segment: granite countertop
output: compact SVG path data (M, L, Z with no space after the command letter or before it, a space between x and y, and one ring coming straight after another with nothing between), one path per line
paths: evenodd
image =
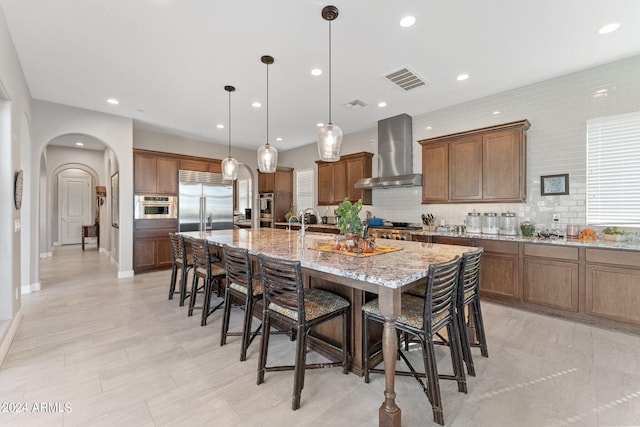
M334 230L338 230L338 226L334 224L324 224L320 223L312 224L305 223L306 226L311 227L318 228L322 228ZM287 226L290 224L287 222L275 222L274 225ZM299 222L291 222L291 226L294 227L298 227L302 224Z
M226 243L232 246L248 249L250 254L256 256L261 253L273 257L300 261L303 267L313 270L396 289L426 277L429 265L450 260L475 248L465 246L397 241L379 242L386 246L397 247L402 250L369 256L353 256L316 250L311 248L336 241L332 238L322 233L307 232L303 242L299 233L275 228L255 228L253 229L216 230L204 233L198 232L189 232L181 233L186 237L205 238L213 245L222 246Z
M634 240L622 241L618 242L605 240L600 239L596 241L589 241L576 239L556 238L557 239L547 238L525 237L520 235L514 236L479 234L468 234L470 233L459 234L452 232L422 231L417 230L411 233L413 235L434 236L453 237L457 238L476 239L505 241L540 244L545 244L569 246L574 246L592 248L615 249L640 251L640 241Z

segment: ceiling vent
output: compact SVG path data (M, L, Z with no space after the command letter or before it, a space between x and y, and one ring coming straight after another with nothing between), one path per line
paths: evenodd
M402 68L384 75L384 77L392 83L407 91L423 86L429 85L429 82L422 78L415 72L407 66Z
M356 99L342 105L344 108L351 109L360 109L368 105L366 102L360 99Z

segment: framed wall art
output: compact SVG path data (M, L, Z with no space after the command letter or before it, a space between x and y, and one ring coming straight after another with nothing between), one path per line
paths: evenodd
M558 174L554 175L541 176L541 195L545 196L548 195L569 195L569 174Z

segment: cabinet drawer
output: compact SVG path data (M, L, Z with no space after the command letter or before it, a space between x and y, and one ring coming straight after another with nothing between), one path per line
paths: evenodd
M578 248L547 245L541 244L542 245L534 244L524 244L524 255L527 256L541 257L568 260L577 261L579 256L578 252Z
M486 252L512 254L517 255L519 252L518 248L520 243L514 242L510 242L490 240L486 240L478 239L475 244L475 246L483 247L485 253Z
M442 244L456 245L467 246L472 246L472 239L454 237L438 236L433 236L433 240L435 243Z
M586 262L602 263L635 267L640 267L640 252L636 252L619 250L597 249L586 249Z

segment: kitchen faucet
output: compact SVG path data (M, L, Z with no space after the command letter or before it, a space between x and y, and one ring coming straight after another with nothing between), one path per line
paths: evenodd
M316 221L319 217L319 214L317 210L313 208L308 208L301 210L298 212L298 216L301 223L300 232L302 239L304 239L305 235L305 221L304 223L305 214L309 211L310 211L315 214L316 218Z

